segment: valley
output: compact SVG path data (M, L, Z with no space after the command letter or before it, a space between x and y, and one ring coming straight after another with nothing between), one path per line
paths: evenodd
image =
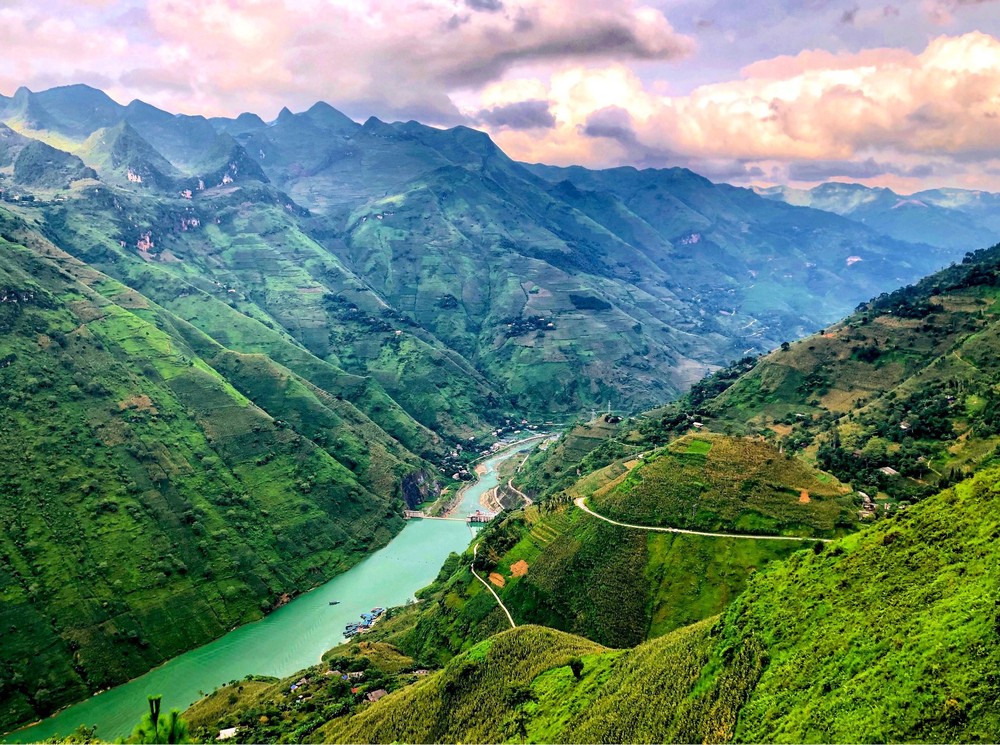
M517 161L472 127L352 119L324 102L274 118L178 115L136 100L124 106L96 88L74 85L0 96L0 706L4 742L33 742L94 725L101 740L129 737L150 694L181 710L199 742L230 734L239 742L476 742L988 740L997 730L993 487L1000 450L1000 244L1000 199L990 193L941 188L911 195L855 184L740 189L680 167L562 167ZM344 623L375 606L389 609L369 631L343 641Z
M36 742L59 734L68 735L81 723L96 727L99 738L109 741L129 735L148 695L162 694L167 705L184 708L218 686L251 675L285 676L317 661L329 649L340 643L345 622L356 619L358 612L379 605L403 605L413 601L413 595L433 579L450 552L463 552L476 533L460 521L413 520L387 545L351 569L294 600L256 622L241 626L212 642L170 660L146 674L68 708L28 728L4 736L3 742ZM503 460L520 456L531 444L513 447L485 461L485 475L467 490L455 514L464 515L480 509L481 496L496 485L495 469Z

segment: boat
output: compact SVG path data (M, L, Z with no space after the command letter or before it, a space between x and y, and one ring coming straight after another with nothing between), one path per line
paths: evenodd
M336 600L331 600L330 602L329 600L329 605L336 605L340 603L342 601Z

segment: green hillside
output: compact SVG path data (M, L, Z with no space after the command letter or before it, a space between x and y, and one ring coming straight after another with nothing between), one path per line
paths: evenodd
M825 547L799 552L753 577L745 591L720 615L630 649L613 652L578 637L530 625L506 631L470 648L442 669L371 704L358 697L348 708L352 711L298 737L331 742L516 742L525 739L540 742L692 742L696 741L809 742L993 741L1000 724L995 668L1000 661L994 600L1000 588L995 571L1000 495L993 485L1000 473L992 470L929 499L894 518ZM578 679L568 664L574 656L583 663ZM238 692L228 721L241 717Z
M853 497L835 479L812 468L797 458L780 453L776 447L760 440L706 434L681 437L663 450L643 458L642 462L611 484L593 492L589 502L599 513L623 522L712 531L767 533L786 531L800 535L827 535L854 526L857 520Z
M677 405L666 424L680 432L697 416L708 429L759 433L793 450L800 449L817 463L857 489L887 497L890 510L917 500L989 463L1000 440L995 414L1000 373L996 352L1000 321L996 302L1000 288L1000 246L968 255L964 262L929 277L915 285L862 304L854 315L816 335L774 352L732 375L708 379Z
M150 264L233 305L240 313L289 336L321 361L376 382L407 414L438 434L459 439L481 436L510 414L571 418L592 406L634 411L664 404L719 364L750 352L759 353L830 322L873 294L913 280L960 256L960 250L901 242L840 215L776 202L749 191L716 184L683 169L595 171L528 166L513 162L484 134L463 126L441 131L418 123L354 122L322 102L299 114L285 110L270 124L248 114L234 120L172 115L138 101L124 107L85 85L34 93L23 88L0 108L0 121L39 146L71 153L73 158L35 184L53 190L95 171L107 188L80 187L69 195L45 194L13 180L12 198L35 200L27 217L40 220L68 251L129 285L145 283ZM197 316L180 314L227 346L233 346ZM154 300L166 306L175 298L162 292Z
M0 728L28 721L100 689L136 676L156 664L260 616L293 595L328 579L386 542L403 526L399 514L404 491L433 488L428 466L345 401L339 401L261 355L248 357L226 350L144 296L70 257L5 212L0 249L0 504L0 562L4 642L0 647Z

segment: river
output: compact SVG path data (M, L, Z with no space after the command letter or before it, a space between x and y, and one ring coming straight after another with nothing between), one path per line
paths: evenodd
M409 521L405 528L387 545L345 573L299 597L259 621L241 626L215 641L174 658L138 678L69 707L39 723L5 736L2 742L36 742L58 734L67 735L82 724L97 727L97 736L108 741L127 736L146 710L146 695L162 694L164 709L177 708L182 710L223 683L243 678L250 673L282 677L319 662L323 653L343 642L342 631L346 623L358 620L359 614L376 606L388 607L401 605L414 598L414 592L432 582L449 553L465 551L473 535L472 528L461 522L429 519ZM537 439L505 450L485 461L486 473L465 491L461 505L454 514L464 517L480 507L480 496L497 485L496 465L538 443ZM330 600L340 600L338 605L330 606Z

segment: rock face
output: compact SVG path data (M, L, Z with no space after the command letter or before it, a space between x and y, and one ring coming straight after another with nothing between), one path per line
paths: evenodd
M440 483L430 477L423 471L416 471L408 474L402 479L401 484L402 495L407 507L414 510L422 503L431 499L435 499L440 493Z

